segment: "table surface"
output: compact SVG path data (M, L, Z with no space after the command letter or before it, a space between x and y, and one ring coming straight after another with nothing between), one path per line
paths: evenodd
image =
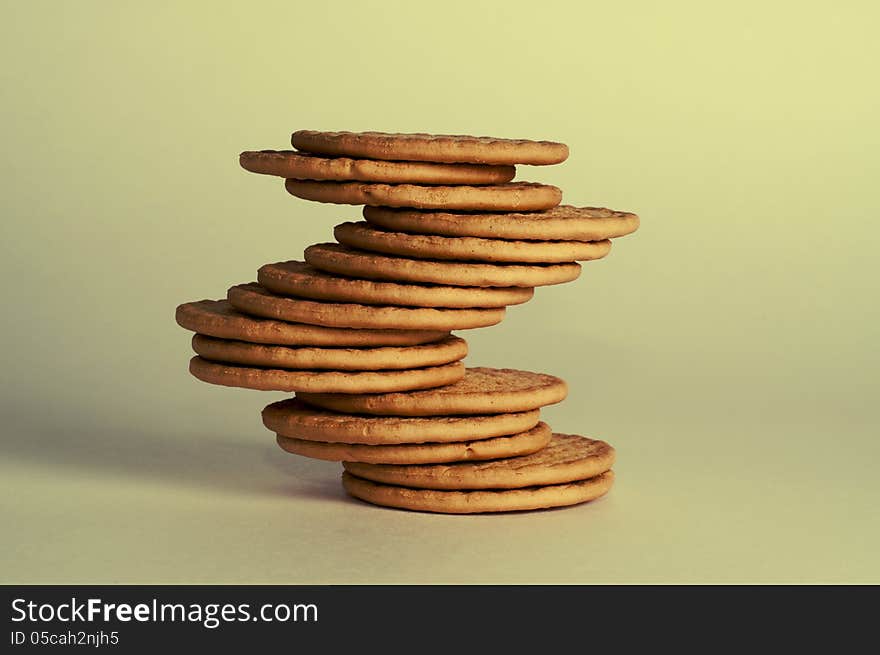
M689 413L681 403L664 407L667 393L636 411L607 411L577 394L588 380L574 380L571 398L543 414L560 431L578 431L578 424L592 423L619 451L616 486L606 498L572 508L501 515L445 516L378 508L346 497L340 485L340 465L292 456L280 450L259 422L258 411L266 395L185 382L189 392L165 400L153 418L113 414L113 424L102 424L102 416L22 415L8 409L0 462L0 507L6 528L2 544L3 581L38 583L559 583L880 582L877 463L880 450L873 426L804 422L784 423L737 405L721 420ZM625 377L608 376L599 395L611 407L624 386ZM625 396L642 400L648 392L646 387Z

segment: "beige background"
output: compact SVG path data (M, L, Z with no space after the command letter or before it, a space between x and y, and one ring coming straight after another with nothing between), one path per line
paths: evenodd
M442 10L422 3L303 3L269 3L7 2L0 16L2 106L2 445L0 449L0 582L348 582L880 582L880 484L878 480L878 174L880 170L880 92L876 80L878 10L873 2L674 3L447 2ZM236 164L240 149L283 148L292 130L301 128L471 133L564 140L572 148L570 160L557 168L521 168L520 178L558 184L569 203L602 205L640 212L644 225L573 283L543 290L497 327L468 333L471 364L517 367L559 374L571 383L570 399L544 413L556 430L602 436L619 449L618 485L607 499L575 509L504 516L450 517L386 511L346 499L338 482L338 465L295 458L280 451L259 422L259 408L280 395L205 386L186 374L190 337L172 321L178 302L222 295L228 285L253 279L260 263L300 257L305 245L330 239L333 224L359 216L356 208L315 205L289 197L278 180L246 174Z

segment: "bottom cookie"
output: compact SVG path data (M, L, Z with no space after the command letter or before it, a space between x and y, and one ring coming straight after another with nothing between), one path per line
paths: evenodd
M459 442L442 443L438 442L420 443L382 444L377 445L358 443L327 442L293 438L277 434L277 443L284 450L291 453L318 459L375 464L414 465L470 461L479 461L528 455L543 449L551 440L551 428L545 423L541 422L531 429L514 435Z
M566 506L587 502L605 495L611 488L614 478L614 472L610 470L589 479L554 485L528 487L517 489L467 491L455 491L420 489L376 483L358 477L346 471L342 477L343 486L349 495L373 504L395 508L427 512L461 514L532 510Z

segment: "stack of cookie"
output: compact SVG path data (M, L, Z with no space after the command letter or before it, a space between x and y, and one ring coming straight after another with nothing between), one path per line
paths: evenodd
M177 308L178 324L195 332L190 372L201 380L221 385L296 392L296 397L268 405L262 420L284 450L300 455L344 462L343 484L350 495L381 505L427 511L458 513L521 510L574 504L598 497L611 488L614 451L607 443L579 436L555 434L540 419L540 408L564 400L568 386L555 376L507 369L464 368L467 343L450 331L497 325L508 306L529 301L535 287L577 279L583 261L605 257L614 239L638 228L636 215L591 207L560 206L561 190L550 185L512 181L518 164L545 165L565 161L569 149L560 143L461 136L300 131L292 135L294 150L242 152L239 163L248 171L282 177L291 195L321 202L363 205L363 221L342 223L333 230L337 242L306 247L303 260L266 264L257 271L257 282L230 287L226 300L187 303Z

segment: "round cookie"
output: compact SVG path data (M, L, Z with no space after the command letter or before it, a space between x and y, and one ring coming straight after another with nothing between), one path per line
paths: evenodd
M461 361L434 367L406 370L382 371L321 371L270 369L238 366L212 362L197 356L190 360L190 373L199 380L218 385L270 391L308 391L322 393L381 393L429 388L451 384L463 377L464 367Z
M196 334L192 338L192 349L204 359L246 366L289 369L326 369L359 371L409 369L436 366L463 359L467 353L467 343L459 337L450 336L443 340L430 344L402 347L356 348L330 348L296 347L247 343L242 341L227 340Z
M479 367L467 369L462 379L454 384L428 391L408 393L356 394L299 393L297 397L311 405L335 411L386 416L436 416L507 413L528 411L563 401L567 394L567 384L560 378L550 375L517 370Z
M248 171L287 178L317 180L454 185L502 184L511 181L515 175L515 167L510 165L498 166L492 165L436 163L409 161L388 161L339 157L328 158L304 152L264 150L241 152L240 165Z
M605 495L611 488L614 478L613 471L607 471L593 478L569 483L520 489L496 490L452 491L417 489L377 483L354 476L346 471L342 477L343 485L348 495L376 505L419 511L439 513L462 514L532 510L573 505L590 501Z
M262 416L263 423L269 430L290 438L315 441L375 445L461 442L486 439L524 432L533 428L539 423L539 409L489 415L415 417L369 416L340 413L310 406L298 398L287 399L270 404L263 409Z
M304 252L304 259L315 268L340 275L411 282L478 287L508 287L512 286L531 287L559 284L577 279L581 271L581 265L575 262L555 264L515 264L426 260L379 254L350 248L339 244L323 243L310 246Z
M443 463L465 461L478 461L531 454L545 447L551 438L551 431L548 425L542 422L530 430L512 435L464 442L380 445L333 443L296 439L277 435L277 442L280 447L290 453L324 460L403 465Z
M477 308L500 307L524 303L533 297L534 289L526 287L465 287L445 285L410 284L337 276L317 269L304 262L289 261L263 265L258 271L258 283L273 293L324 301L416 307Z
M408 346L436 342L448 336L448 331L432 330L353 329L329 327L259 318L240 313L225 300L204 300L180 304L176 310L176 322L185 329L214 337L257 343L280 345L330 347L359 347Z
M587 242L581 241L534 241L424 235L388 231L372 227L368 222L344 222L334 227L334 237L343 245L368 251L414 258L468 261L525 263L559 263L600 259L608 254L611 248L611 240Z
M472 186L463 185L449 186L431 186L408 184L389 184L354 182L313 181L294 179L287 179L284 186L290 194L303 199L327 203L359 205L373 205L427 209L490 211L528 211L549 209L561 203L562 193L556 186L525 182L514 182L498 185Z
M640 219L636 214L602 208L560 205L544 211L523 213L462 213L365 206L362 214L369 223L389 230L419 234L428 234L459 237L476 237L500 239L596 241L620 237L632 233L639 227Z
M348 472L361 478L381 483L423 489L458 490L489 489L509 489L560 484L592 478L610 469L615 461L615 450L606 442L575 435L554 433L547 446L539 451L524 456L477 463L466 462L447 464L405 466L354 462L345 462L344 467Z
M268 318L333 327L357 328L449 330L483 327L497 324L504 318L505 308L436 308L404 307L322 302L274 295L257 284L250 283L232 287L228 291L228 300L235 308L247 313Z
M342 155L375 159L496 164L521 164L543 165L560 163L568 157L568 146L558 142L462 135L436 135L421 133L348 132L342 131L334 132L302 130L292 133L291 142L296 149L310 152L337 156Z

